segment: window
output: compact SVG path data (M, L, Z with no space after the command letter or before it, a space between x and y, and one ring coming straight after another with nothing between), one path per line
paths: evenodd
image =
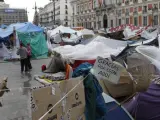
M144 16L143 19L143 25L146 26L147 26L147 16Z
M147 6L143 6L143 12L147 12Z
M158 15L155 15L153 21L154 21L154 25L158 25Z
M113 20L111 20L111 27L113 27Z
M94 22L94 28L96 28L96 22Z
M69 6L65 5L65 9L68 9L68 7Z
M68 26L68 22L66 22L66 26Z
M158 9L158 4L154 4L153 7L153 9Z
M121 19L117 20L119 21L119 25L121 25Z
M66 14L68 14L68 11L65 11Z
M129 24L129 18L126 18L126 24Z
M137 17L134 17L134 25L137 26L138 25L138 21Z
M78 6L77 8L77 12L80 12L80 9L79 11L80 7Z
M129 9L127 7L126 11L126 15L129 15Z

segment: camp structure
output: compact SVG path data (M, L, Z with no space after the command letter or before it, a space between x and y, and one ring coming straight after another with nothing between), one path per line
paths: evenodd
M160 78L156 78L151 84L148 89L147 91L138 93L137 94L133 99L128 102L129 103L124 104L124 106L133 117L137 120L150 120L148 119L155 120L159 120L160 118L160 108L159 110L160 104L160 99L159 101L160 93L160 85L156 83L156 81L159 82L160 80Z
M46 58L48 53L48 50L44 34L43 35L43 30L42 28L35 25L29 22L25 22L27 23L20 23L12 24L5 29L4 30L0 30L0 36L2 39L3 37L6 41L9 40L4 38L6 38L11 35L13 35L14 36L14 46L19 47L19 42L22 42L25 46L29 43L30 43L32 51L32 57L35 58ZM13 34L13 33L16 34L15 37ZM14 50L16 49L15 47ZM15 29L15 33L14 32ZM42 49L39 49L40 48Z
M57 44L61 43L62 41L64 45L70 45L68 44L73 45L74 45L80 42L81 38L82 37L77 35L78 31L76 31L68 27L65 27L61 25L61 26L58 27L52 30L49 30L47 34L48 39L53 41L54 45L55 43Z
M124 36L123 34L123 30L122 30L120 31L119 31L111 33L107 33L106 36L106 37L118 40L123 40Z
M134 120L132 117L124 107L120 105L117 101L108 95L104 93L102 93L103 97L104 98L107 110L107 113L104 118L106 120Z

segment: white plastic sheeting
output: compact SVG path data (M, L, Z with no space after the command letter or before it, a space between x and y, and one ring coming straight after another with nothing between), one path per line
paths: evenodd
M150 39L155 38L158 34L158 30L156 30L150 33L146 30L141 33L141 37L145 38L146 39Z
M4 60L11 59L18 59L21 57L15 53L17 53L17 49L15 46L10 52L2 42L2 48L0 48L0 58L3 58Z
M142 44L142 41L139 41L135 43L130 45L131 46L138 46L152 42L156 37L154 39L152 36L152 38L148 40L144 40Z
M60 32L63 33L70 33L71 34L76 33L76 31L68 27L60 26L51 31L50 36L54 36L56 34Z
M88 29L84 29L76 33L79 33L79 36L88 35L93 35L94 36L95 35L93 31Z
M54 49L54 51L58 52L58 53L62 54L63 57L69 58L75 60L88 60L95 59L99 56L104 57L102 58L106 58L110 57L111 53L113 55L117 55L127 46L127 42L123 41L119 41L106 38L105 37L97 36L96 38L86 45L81 45L71 46L69 45L65 46L61 46Z
M4 44L2 42L2 48L0 48L0 58L3 58L9 56L9 52L10 53Z
M129 38L134 37L136 35L136 31L137 32L142 28L138 29L132 31L129 27L127 27L125 28L123 33L126 39Z
M136 49L137 52L141 54L145 57L150 61L152 61L150 62L156 66L159 71L160 69L160 49L154 46L138 46Z

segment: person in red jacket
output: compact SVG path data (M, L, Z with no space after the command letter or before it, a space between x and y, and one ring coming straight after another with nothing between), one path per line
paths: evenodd
M28 63L28 67L31 71L32 67L31 62L30 63L31 55L31 47L29 43L27 45L27 54L28 52L27 57Z

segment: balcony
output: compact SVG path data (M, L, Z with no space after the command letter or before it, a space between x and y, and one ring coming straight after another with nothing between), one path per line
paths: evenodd
M123 3L119 2L117 4L118 6L122 6L120 5Z
M125 15L128 16L129 16L129 12L126 12Z
M143 14L147 13L147 10L143 10Z
M138 0L133 0L133 3L138 3Z
M129 5L129 0L126 0L125 3L127 5Z
M64 19L64 21L68 21L68 19Z
M158 8L154 8L153 7L152 12L158 12Z
M133 13L134 15L138 15L138 11L134 11Z

